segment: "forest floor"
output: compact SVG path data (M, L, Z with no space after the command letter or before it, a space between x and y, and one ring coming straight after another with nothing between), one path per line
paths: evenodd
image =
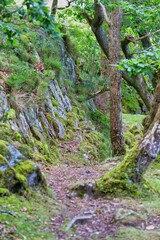
M102 163L91 167L85 166L78 167L65 164L57 166L49 165L47 166L42 164L41 168L45 175L47 182L51 189L47 194L37 190L30 195L22 196L13 194L8 197L0 198L0 239L5 240L93 240L111 240L115 239L120 240L160 240L160 205L159 194L154 191L148 191L148 194L141 198L129 198L131 197L116 198L96 197L90 192L81 196L77 196L75 192L70 190L78 181L78 186L87 181L91 183L101 175L112 168L117 164L118 159L111 158ZM158 180L160 175L160 163L157 162L152 166L146 175L154 185L156 189L160 188L160 180Z
M139 240L147 240L149 239L160 240L160 203L159 196L155 194L150 194L148 197L136 199L130 198L108 198L101 197L97 198L92 194L86 194L82 197L77 196L75 192L70 190L77 181L79 186L85 181L92 182L105 172L109 170L117 164L117 159L112 159L112 161L107 161L103 164L92 167L81 167L77 168L72 166L63 165L44 169L47 179L48 184L56 195L57 200L61 206L59 214L53 218L49 228L55 235L56 239L61 240L77 239L82 240L89 239L106 240L104 239ZM88 219L85 219L87 215Z
M95 180L118 164L121 159L115 158L110 158L103 162L93 166L83 165L81 159L77 162L73 161L71 151L64 155L60 165L53 165L44 163L40 163L42 172L44 173L50 190L47 193L37 189L30 192L22 196L14 194L0 198L0 239L5 240L96 240L148 240L152 239L156 240L160 240L160 160L153 163L145 175L149 182L151 188L146 191L143 197L125 197L121 198L97 197L88 189L88 192L83 195L79 190L79 197L73 189L77 186L83 186L84 182L88 182L91 186ZM140 122L141 118L137 120L137 116L131 116L123 115L126 125L130 126L134 122ZM73 142L65 142L65 146L72 150L76 147Z

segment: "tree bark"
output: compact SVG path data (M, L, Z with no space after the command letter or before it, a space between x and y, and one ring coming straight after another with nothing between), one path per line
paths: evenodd
M109 59L110 69L109 73L110 83L110 110L111 108L110 115L110 133L112 149L112 154L113 156L118 155L123 155L125 152L125 147L123 134L122 129L121 98L121 89L122 75L121 71L117 70L116 66L117 64L120 60L120 53L121 49L120 40L120 35L122 20L122 12L120 8L118 7L112 12L111 19L111 24L109 30Z
M53 0L51 8L51 14L55 15L57 10L58 0Z
M122 19L122 12L119 7L114 10L111 15L111 21L107 16L106 11L104 14L104 6L100 4L95 0L95 12L93 20L84 12L83 15L89 24L101 48L108 59L110 64L108 76L109 76L111 84L110 91L110 123L111 127L110 134L111 138L112 152L113 156L118 155L123 155L125 152L125 146L123 134L122 129L121 102L121 86L122 76L121 72L117 70L115 66L120 60L120 52L121 48L120 39L120 35ZM104 20L106 21L109 26L109 41L103 28L102 24Z
M144 120L144 126L145 132L146 132L152 123L157 113L160 103L160 71L157 73L155 74L157 74L158 82L154 96L154 98L149 114Z

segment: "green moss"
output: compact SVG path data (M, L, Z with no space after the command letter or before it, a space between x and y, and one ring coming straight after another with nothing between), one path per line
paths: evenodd
M16 115L16 114L15 110L11 108L7 113L7 120L11 120L15 119Z
M35 163L29 160L25 161L21 161L15 168L16 174L22 174L26 176L33 172L33 171L35 168Z
M0 139L3 140L7 141L10 140L12 131L10 125L5 123L0 123Z
M1 197L5 196L9 196L10 194L9 190L5 188L0 188L0 195Z
M27 179L24 175L17 173L16 172L16 176L15 176L18 181L23 187L25 189L27 189L28 185Z
M14 134L14 139L19 142L22 142L22 138L21 134L17 131L15 131Z
M51 98L52 104L52 105L56 107L60 105L58 103L53 97Z
M137 135L140 134L138 135L142 134L143 128L142 124L138 123L137 124L133 124L130 128L129 131L133 134Z
M45 141L44 140L42 133L40 133L39 129L36 127L32 126L31 129L34 139L35 138L41 141Z
M74 111L68 112L67 115L66 126L74 127L75 126L75 122L78 122L79 120L78 115L75 109Z
M139 189L135 186L131 180L130 180L134 173L135 169L136 161L138 154L138 145L136 144L128 153L125 157L123 161L114 168L114 169L107 173L102 176L96 183L96 190L102 193L114 195L135 194L140 194Z
M10 154L8 147L8 142L4 141L5 140L0 140L0 154L4 156L8 155L9 154Z
M0 165L8 164L8 162L6 158L0 154Z
M127 144L129 148L132 148L134 146L135 142L135 136L129 131L127 132L125 132L124 135L126 146Z

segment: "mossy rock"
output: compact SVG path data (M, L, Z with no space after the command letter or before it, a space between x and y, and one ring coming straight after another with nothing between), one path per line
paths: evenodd
M0 139L5 141L9 141L10 140L12 131L10 125L5 123L0 123Z
M0 165L4 165L8 164L8 162L6 158L0 154Z
M10 153L8 147L8 142L4 141L5 140L0 140L0 154L4 156L11 154Z
M44 177L43 177L39 168L35 163L29 160L26 160L22 161L15 167L11 169L11 168L6 170L5 174L4 185L10 192L22 192L30 187L34 187L41 184L42 186L45 182Z
M26 144L18 144L20 145L16 146L19 151L25 156L27 157L25 158L32 159L33 155L33 151L32 147Z

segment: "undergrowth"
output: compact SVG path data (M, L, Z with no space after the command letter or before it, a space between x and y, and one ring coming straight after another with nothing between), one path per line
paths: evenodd
M1 235L0 239L6 240L11 239L24 239L22 240L30 239L35 240L40 239L44 239L51 240L56 239L50 229L51 220L58 212L58 207L53 197L54 196L50 196L44 195L40 192L36 191L36 193L32 192L31 196L21 196L13 195L6 197L0 198L0 205L1 211L0 209L1 229Z

